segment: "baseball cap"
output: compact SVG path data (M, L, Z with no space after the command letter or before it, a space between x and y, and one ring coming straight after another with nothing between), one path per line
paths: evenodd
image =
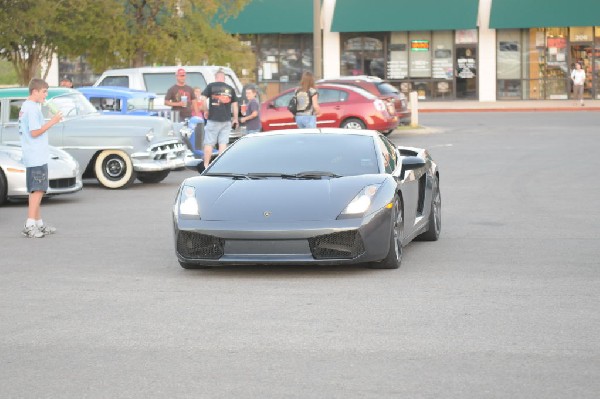
M179 68L176 73L176 75L185 75L186 73L185 69L181 68Z

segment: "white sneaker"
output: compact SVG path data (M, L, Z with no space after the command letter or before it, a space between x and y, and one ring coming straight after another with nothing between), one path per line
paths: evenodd
M57 230L56 228L45 224L40 227L37 229L45 235L47 235L54 234Z
M23 229L22 233L25 237L30 238L43 238L45 235L37 226L33 225L32 226L26 227Z

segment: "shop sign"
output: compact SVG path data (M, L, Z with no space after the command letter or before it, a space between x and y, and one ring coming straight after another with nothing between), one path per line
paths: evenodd
M550 48L566 48L566 38L558 37L548 37L547 42L547 47Z
M429 51L429 41L427 40L411 40L411 51Z

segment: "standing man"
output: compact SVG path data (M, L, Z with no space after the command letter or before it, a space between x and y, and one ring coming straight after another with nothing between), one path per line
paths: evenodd
M46 99L49 85L42 79L33 78L29 84L29 96L20 109L19 118L19 132L23 156L23 162L26 168L26 184L29 195L28 215L22 235L29 238L42 238L46 235L55 233L57 229L44 224L41 215L41 201L48 188L49 182L48 178L49 146L47 131L62 119L62 112L57 112L48 122L44 123L44 117L41 110L41 105Z
M204 154L204 167L207 168L210 162L214 146L218 144L219 155L227 148L232 127L236 128L238 124L238 99L235 90L229 85L225 83L225 72L219 68L215 75L215 82L210 83L202 93L201 102L203 105L208 98L208 119L205 128L204 146L203 150Z
M181 120L192 117L192 109L196 114L197 110L197 101L193 88L185 84L186 74L184 68L179 68L176 73L176 79L177 83L171 87L170 87L165 96L165 105L172 107L172 110L178 112Z
M571 77L573 84L573 91L576 103L577 106L577 101L579 101L581 106L584 106L584 102L583 98L585 79L586 81L586 76L585 72L582 68L581 62L575 62L575 69L571 73Z

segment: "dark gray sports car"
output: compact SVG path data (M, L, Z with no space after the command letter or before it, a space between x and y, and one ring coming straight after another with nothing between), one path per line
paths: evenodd
M180 186L173 209L176 256L183 268L195 268L239 264L316 264L323 265L364 263L373 268L399 268L402 256L402 247L415 238L434 241L439 237L441 225L441 200L438 168L425 149L397 147L381 134L375 131L339 129L305 129L247 135L234 143L199 176L186 179Z

